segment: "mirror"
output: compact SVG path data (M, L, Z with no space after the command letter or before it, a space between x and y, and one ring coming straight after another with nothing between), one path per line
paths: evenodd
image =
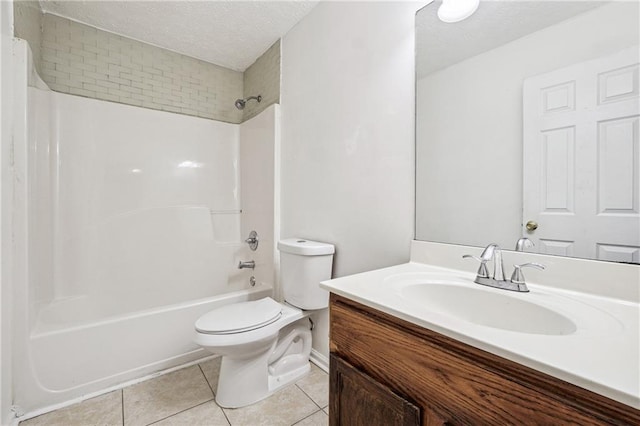
M640 35L638 2L540 1L481 1L478 10L468 19L454 24L438 21L437 10L442 2L434 1L416 13L416 239L482 247L492 242L511 250L523 235L535 243L530 252L640 264L640 177L638 52Z

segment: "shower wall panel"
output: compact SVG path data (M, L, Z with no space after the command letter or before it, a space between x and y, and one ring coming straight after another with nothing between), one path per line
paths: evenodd
M235 125L88 99L51 92L41 92L39 97L49 97L52 116L48 129L41 132L52 134L48 149L52 166L47 171L41 158L34 170L49 173L52 209L54 279L49 303L40 309L38 327L43 328L80 323L210 296L235 290L228 279L233 263L234 252L240 248L239 153L239 127ZM44 180L40 180L34 200L47 196ZM36 151L48 151L42 146L45 138L41 137L36 143ZM87 309L67 309L62 306L83 306ZM46 102L42 101L39 106L46 109ZM35 286L50 284L40 281Z
M241 190L242 216L242 237L248 236L250 231L255 230L258 234L259 242L258 251L247 253L248 257L242 260L255 260L256 268L252 273L259 282L270 284L278 281L275 275L278 270L276 260L278 253L276 249L276 245L279 238L279 152L280 130L279 126L280 114L279 104L273 104L256 116L240 125ZM277 285L275 297L280 297Z

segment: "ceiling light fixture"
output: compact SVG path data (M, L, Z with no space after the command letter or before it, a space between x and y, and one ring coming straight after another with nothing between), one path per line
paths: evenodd
M453 23L462 21L472 15L478 8L480 0L443 0L441 5L438 10L438 18L445 23Z

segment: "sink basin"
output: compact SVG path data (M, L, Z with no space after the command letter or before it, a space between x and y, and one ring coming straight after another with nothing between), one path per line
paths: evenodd
M546 335L564 335L573 334L577 329L576 325L572 320L557 312L544 306L505 294L498 293L505 290L487 291L486 289L446 282L430 282L404 285L399 287L399 294L413 305L417 304L425 309L476 324L499 329L522 333Z

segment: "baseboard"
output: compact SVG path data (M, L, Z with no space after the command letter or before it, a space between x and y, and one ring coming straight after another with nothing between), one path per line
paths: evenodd
M316 350L312 348L310 355L310 361L324 371L328 373L329 371L329 362L328 358Z

